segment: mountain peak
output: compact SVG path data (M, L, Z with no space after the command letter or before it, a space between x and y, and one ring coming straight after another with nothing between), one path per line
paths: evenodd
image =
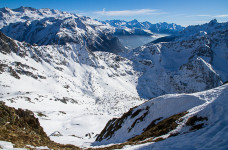
M33 11L37 10L37 9L30 7L26 7L22 6L21 7L14 9L11 10L18 12L24 12L26 10Z
M0 12L1 11L5 13L10 11L11 9L7 7L2 7L4 8L0 8Z
M136 19L133 20L129 22L136 23L139 21Z
M217 19L214 19L210 21L209 24L210 25L215 25L217 22L218 24Z

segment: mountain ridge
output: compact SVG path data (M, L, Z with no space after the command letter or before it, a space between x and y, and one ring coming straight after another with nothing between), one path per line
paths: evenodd
M138 22L136 19L131 21L117 20L109 20L103 21L104 24L107 23L116 28L114 34L119 35L153 35L153 33L172 34L176 34L184 29L185 28L181 26L173 23L168 23L166 22L153 24L147 21L143 22ZM137 32L138 29L138 34Z

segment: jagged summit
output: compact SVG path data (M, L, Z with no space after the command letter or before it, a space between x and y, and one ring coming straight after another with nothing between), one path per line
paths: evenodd
M187 27L177 35L180 38L175 39L180 41L186 39L192 39L204 37L210 37L210 34L214 33L215 34L219 32L227 32L228 28L228 22L220 23L219 24L215 18L208 23L203 24L201 25L189 26Z
M218 19L214 19L210 21L209 24L210 25L212 26L213 25L217 23L218 23L217 20Z
M133 25L137 25L139 23L138 20L134 19L131 21L128 22Z
M36 9L31 7L27 7L21 6L21 7L14 9L12 9L13 11L18 12L23 12L27 10L28 11L36 11ZM49 10L50 10L50 9L49 8Z

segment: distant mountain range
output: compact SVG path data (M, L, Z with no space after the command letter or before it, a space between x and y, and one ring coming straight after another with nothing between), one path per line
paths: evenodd
M115 33L113 34L120 35L151 35L154 33L172 34L176 34L181 31L183 31L184 27L177 25L173 23L165 23L167 22L153 24L147 21L145 22L138 22L136 19L131 21L117 20L108 20L103 22L103 23L107 23L114 27L115 27Z

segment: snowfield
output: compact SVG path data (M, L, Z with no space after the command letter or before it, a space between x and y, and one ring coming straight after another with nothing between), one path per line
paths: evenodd
M188 118L190 114L191 115L195 115L204 116L208 117L207 125L203 128L199 130L192 132L187 133L174 137L169 138L166 140L156 143L151 143L143 145L132 147L126 147L123 149L156 149L154 150L161 149L195 149L204 150L202 149L213 150L215 149L220 150L224 150L228 149L228 116L227 118L228 112L227 110L228 106L228 86L224 84L224 86L208 91L196 94L192 94L198 97L200 97L206 101L204 105L197 106L189 110L189 114L184 119ZM176 129L182 132L187 129L183 129L180 128Z
M141 133L143 129L147 127L149 123L159 117L166 118L180 112L187 111L188 113L182 117L180 122L178 122L178 127L174 130L165 135L159 136L167 140L154 143L155 142L132 146L128 145L123 148L127 150L138 149L162 149L166 150L175 149L184 149L188 150L193 149L207 149L214 150L212 149L224 150L228 148L228 116L228 84L206 91L190 94L165 95L154 99L147 102L137 107L133 111L133 113L140 109L145 111L145 107L149 106L148 113L142 122L139 121L131 131L127 132L131 125L133 121L137 118L142 115L142 113L138 114L135 118L129 117L125 119L120 129L116 131L112 137L108 137L108 140L105 140L95 143L99 145L111 143L121 143L132 137ZM196 130L190 130L191 126L189 126L185 123L193 116L195 116L207 118L207 120L200 121L195 124L199 124L204 123L202 129ZM166 139L171 133L178 133L180 135Z
M15 43L16 51L5 54L4 48L0 54L1 62L1 83L0 92L1 90L0 100L6 102L7 105L14 107L32 110L38 117L45 132L50 135L56 131L60 132L62 136L49 136L53 140L65 144L73 144L79 146L88 146L95 140L96 136L104 127L107 121L114 117L118 117L131 108L144 102L145 100L140 98L136 91L137 78L138 74L132 69L131 62L124 58L114 54L105 52L96 52L92 53L83 46L75 44L70 44L63 46L52 45L46 46L31 46L25 43L9 40ZM3 43L5 36L2 35Z
M10 142L2 141L0 141L0 149L7 150L27 150L24 148L13 148L14 145Z

